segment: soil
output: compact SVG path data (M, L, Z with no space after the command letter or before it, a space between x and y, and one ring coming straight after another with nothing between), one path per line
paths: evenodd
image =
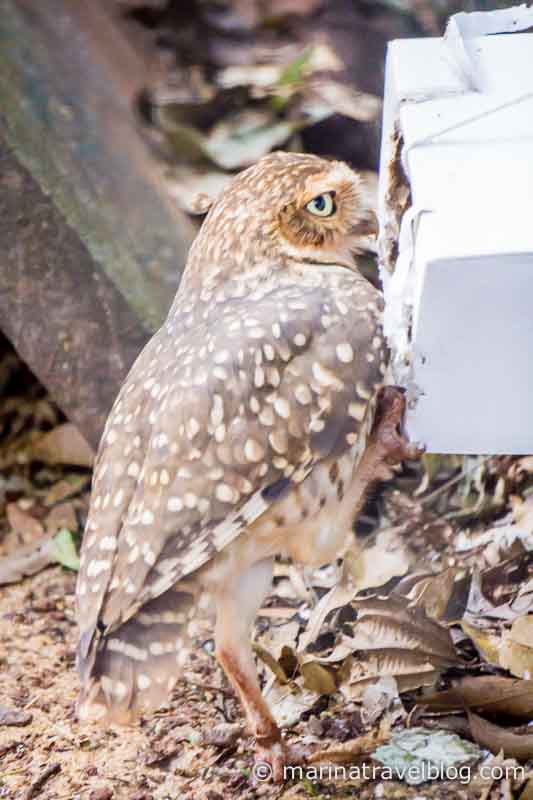
M0 712L0 797L15 800L33 797L51 800L225 800L236 798L280 798L294 800L306 798L412 798L460 798L468 800L487 796L488 785L475 779L467 786L455 782L426 784L422 787L409 787L396 781L364 780L338 778L317 780L315 771L306 779L292 781L280 788L266 783L252 786L253 742L246 736L239 737L240 711L209 649L209 641L195 651L185 678L167 707L130 728L81 726L76 719L75 707L78 685L75 664L76 631L74 601L75 574L57 566L0 591L0 705L19 712L19 725L5 725ZM291 740L301 739L316 727L317 717L300 724ZM335 736L339 730L346 731L349 721L341 709L329 731ZM492 797L513 797L498 790ZM357 775L353 764L351 778Z

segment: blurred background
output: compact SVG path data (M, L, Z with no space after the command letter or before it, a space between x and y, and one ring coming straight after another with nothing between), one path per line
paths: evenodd
M168 172L172 196L185 211L193 211L195 191L213 193L223 187L231 174L275 147L306 150L347 160L360 169L377 171L379 154L381 106L387 40L398 38L442 35L449 15L462 11L484 11L511 6L515 3L478 0L230 0L226 2L118 0L117 12L133 39L150 52L151 73L136 105L155 150L175 168Z

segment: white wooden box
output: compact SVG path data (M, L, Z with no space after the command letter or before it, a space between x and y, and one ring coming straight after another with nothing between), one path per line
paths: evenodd
M387 58L383 137L380 174L380 270L386 299L385 328L393 354L392 381L407 388L406 430L411 439L425 444L430 453L533 453L533 33L507 33L533 27L533 10L524 6L508 11L457 15L451 19L445 38L405 40L390 42Z

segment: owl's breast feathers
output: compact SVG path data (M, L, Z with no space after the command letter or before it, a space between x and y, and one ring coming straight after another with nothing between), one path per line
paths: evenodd
M79 616L81 628L79 663L83 681L89 679L100 644L139 612L163 601L177 582L199 569L308 476L317 462L357 448L369 427L367 414L373 413L372 399L384 379L386 353L381 324L382 296L357 273L317 268L309 282L256 283L249 291L221 291L178 298L168 320L139 356L119 395L106 426L97 461L78 583ZM134 656L142 661L142 644Z

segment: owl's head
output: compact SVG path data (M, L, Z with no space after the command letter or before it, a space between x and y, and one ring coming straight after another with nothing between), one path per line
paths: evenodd
M364 193L361 179L346 163L328 160L309 154L275 152L263 158L253 166L239 174L213 204L192 249L189 269L205 274L215 268L220 276L229 271L242 273L267 263L300 262L304 264L354 266L354 257L362 238L377 232L377 222Z

